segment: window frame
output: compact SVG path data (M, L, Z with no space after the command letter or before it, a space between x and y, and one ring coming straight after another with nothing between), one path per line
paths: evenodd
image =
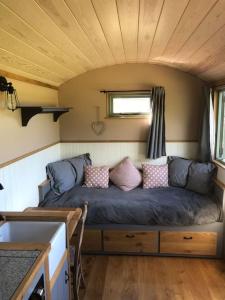
M222 147L223 144L224 141L225 143L225 89L218 91L217 110L217 118L216 137L216 147L215 156L216 161L220 162L221 164L225 165L225 145ZM222 150L221 151L221 146L222 148Z
M151 101L152 91L150 90L148 91L116 91L108 92L107 95L107 117L110 118L149 118L150 114L151 116L151 112L149 113L114 113L113 110L113 101L114 97L126 98L130 97L131 98L148 96L150 99L150 108L151 106Z

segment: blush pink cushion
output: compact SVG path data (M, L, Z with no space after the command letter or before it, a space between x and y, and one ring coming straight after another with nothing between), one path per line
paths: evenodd
M109 168L105 166L101 167L87 166L85 168L85 183L84 183L86 187L104 188L108 188L109 178Z
M167 187L168 185L168 165L156 165L144 164L142 165L143 173L143 188L150 188L163 187Z
M118 187L122 190L125 191L129 191L135 188L141 184L142 178L141 174L128 157L124 158L117 166L116 165L110 173L110 180Z

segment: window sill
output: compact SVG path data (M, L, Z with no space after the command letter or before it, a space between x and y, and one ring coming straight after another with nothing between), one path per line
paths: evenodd
M214 163L218 166L224 169L225 169L225 163L222 162L218 160L213 160Z
M141 115L143 116L108 116L104 118L106 119L149 119L150 117L151 116L147 116Z

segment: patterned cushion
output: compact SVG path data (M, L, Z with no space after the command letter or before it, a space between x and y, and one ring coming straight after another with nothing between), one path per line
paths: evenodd
M108 188L109 178L109 168L105 166L101 167L97 167L91 166L90 165L85 167L85 186L87 187L104 188Z
M141 174L128 157L124 158L117 166L116 165L110 173L110 180L118 187L122 190L125 191L129 191L135 188L141 184L142 178Z
M144 164L142 165L143 171L143 188L150 188L163 187L167 187L168 185L168 165L156 165Z

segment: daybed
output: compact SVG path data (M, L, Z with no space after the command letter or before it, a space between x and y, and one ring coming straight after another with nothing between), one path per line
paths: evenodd
M99 253L140 254L202 256L222 257L223 215L222 211L223 193L223 188L216 186L214 188L214 192L207 195L202 195L186 189L177 187L146 189L138 187L128 192L121 191L120 189L112 184L106 189L89 188L81 186L76 186L63 193L62 195L57 195L51 190L50 181L47 180L39 186L40 202L39 206L47 208L74 207L80 207L84 202L88 202L88 212L83 250L86 252Z

